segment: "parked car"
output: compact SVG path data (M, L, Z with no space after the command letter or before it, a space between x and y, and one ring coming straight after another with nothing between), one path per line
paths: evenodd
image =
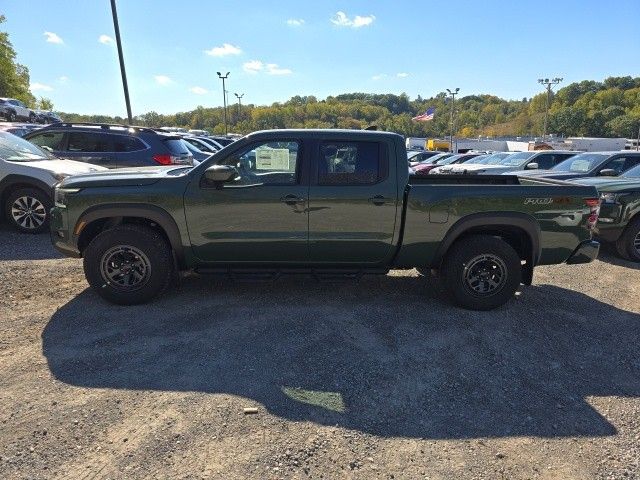
M0 199L4 216L14 228L20 231L30 233L38 233L47 229L49 221L49 211L53 204L53 191L55 184L74 174L94 172L106 169L101 167L79 162L57 158L29 142L8 132L0 131Z
M184 141L190 144L204 152L211 154L215 153L221 149L221 146L215 146L214 147L215 143L206 141L200 137L189 136L182 137Z
M566 159L577 154L579 152L554 150L544 150L540 151L528 151L515 153L506 157L497 164L491 165L477 165L471 164L457 165L449 171L442 173L457 174L489 174L494 175L511 172L526 170L547 170L560 163Z
M204 152L194 145L190 143L185 141L185 145L191 153L193 157L193 165L197 165L207 158L213 153L209 152Z
M501 176L481 177L433 176L409 179L404 138L394 133L357 130L274 130L252 133L193 168L133 169L121 172L104 172L65 179L56 189L56 205L52 210L51 238L56 248L67 256L82 257L87 280L101 297L118 304L134 304L149 301L167 288L178 270L194 269L201 273L247 275L263 278L289 272L304 272L327 278L368 273L386 274L391 268L437 269L454 302L466 308L485 310L507 303L521 283L531 284L534 265L592 262L600 245L590 238L599 205L596 188L547 180Z
M52 111L35 110L36 118L36 122L44 124L49 124L62 122L62 118L56 113Z
M432 169L436 167L438 163L452 156L454 153L445 152L441 152L421 162L410 167L415 175L426 175Z
M602 240L614 244L620 256L629 260L640 262L640 164L614 178L605 176L588 178L579 178L574 181L584 185L595 186L600 194L601 203L600 214L594 233Z
M160 133L150 128L119 125L84 123L56 123L26 135L25 139L59 156L99 165L109 168L166 165L193 165L193 156L180 136L173 134Z
M30 109L20 100L9 98L0 98L0 113L7 121L14 122L17 120L27 121L33 124L36 120L36 114Z
M412 150L407 150L407 155L410 166L414 166L426 160L442 153L437 151Z
M439 162L438 163L435 168L432 169L427 173L432 174L437 174L442 171L444 173L451 169L456 165L464 163L464 164L471 163L477 158L480 158L485 156L484 154L476 153L466 153L464 154L457 154Z
M225 147L229 145L238 139L239 138L235 136L231 137L215 136L210 136L206 138L213 140L219 144L223 147Z
M531 176L536 178L541 177L554 179L567 180L577 178L599 176L616 176L640 164L640 152L628 151L619 151L615 152L586 152L575 155L557 165L549 170L542 171L530 170L512 172L510 174Z
M500 164L503 159L517 152L493 152L495 153L488 154L484 156L477 157L465 163L469 164L490 165Z

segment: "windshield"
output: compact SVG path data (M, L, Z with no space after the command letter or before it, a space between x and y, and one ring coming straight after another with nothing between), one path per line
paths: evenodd
M455 154L457 155L452 155L445 158L441 159L436 162L437 165L447 165L455 162L459 160L464 155L460 154Z
M472 156L469 158L463 161L462 163L472 164L476 164L482 162L485 158L489 156L490 155L479 155L477 156Z
M550 170L565 172L576 172L585 173L591 170L601 163L607 158L609 157L608 155L592 153L582 153L565 160L554 167Z
M438 163L438 161L445 159L451 156L451 154L449 153L442 153L433 156L421 162L423 164L434 164Z
M496 163L496 165L509 166L516 167L524 165L527 161L530 158L538 152L520 152L508 156Z
M422 152L417 151L407 152L407 156L409 160L409 161L418 155L422 153Z
M31 143L8 132L0 132L0 158L7 161L22 162L46 160L54 158L53 156Z
M640 165L635 166L637 167L632 168L621 175L621 177L630 178L636 178L640 177Z
M483 158L479 157L475 158L471 163L479 164L492 165L498 164L507 157L512 154L508 152L499 152L501 153L496 153L488 155Z

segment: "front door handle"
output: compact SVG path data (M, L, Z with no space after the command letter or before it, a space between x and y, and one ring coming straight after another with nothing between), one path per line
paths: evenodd
M384 205L386 200L384 196L382 195L377 195L368 199L369 201L375 205L379 206Z
M305 203L306 199L295 196L297 195L290 194L285 196L281 197L280 201L289 205L294 205L302 203Z

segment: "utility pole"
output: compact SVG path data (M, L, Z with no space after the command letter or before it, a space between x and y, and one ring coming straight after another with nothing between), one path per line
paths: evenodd
M454 126L455 97L458 93L460 89L455 87L455 90L446 89L452 99L451 111L450 128L450 148L454 154L455 153L453 144Z
M227 72L224 76L219 72L217 72L218 77L222 80L223 92L224 117L225 133L226 136L228 134L227 115L227 107L226 94L225 81L228 77L230 72Z
M128 124L132 125L132 115L127 81L121 41L116 5L115 0L111 0L111 7L113 20L120 67L123 85L128 120Z
M236 93L234 93L238 100L238 117L240 116L241 112L241 100L244 95L244 93L240 94Z
M548 112L550 104L550 99L552 90L552 86L556 85L563 81L563 78L558 77L551 79L546 78L542 79L542 78L538 79L538 83L546 86L546 98L545 113L543 133L542 140L544 141L546 136L548 121Z

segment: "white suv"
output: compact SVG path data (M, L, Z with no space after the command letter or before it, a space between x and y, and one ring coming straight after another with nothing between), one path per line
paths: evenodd
M52 206L54 188L57 183L68 176L84 173L106 170L106 168L81 162L60 159L33 144L10 133L0 131L0 198L2 207L6 217L11 225L20 231L30 233L38 233L48 229L50 210Z
M19 100L10 98L0 98L0 110L2 114L8 121L12 122L18 120L23 120L31 123L35 123L37 117L34 111L28 108L24 103Z

